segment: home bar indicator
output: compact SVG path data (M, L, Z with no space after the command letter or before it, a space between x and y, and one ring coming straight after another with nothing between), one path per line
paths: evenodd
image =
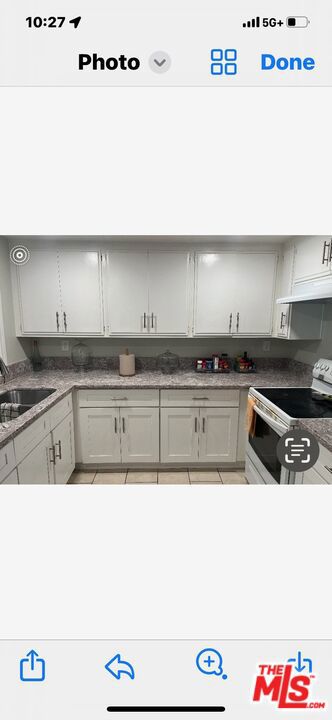
M159 713L191 713L220 713L226 710L224 706L109 706L106 711L112 713L152 713L150 712Z

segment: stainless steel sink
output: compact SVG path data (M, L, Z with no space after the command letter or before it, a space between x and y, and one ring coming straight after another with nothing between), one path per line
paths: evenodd
M37 404L48 397L56 391L55 389L37 389L32 388L28 389L22 389L10 390L4 393L0 394L0 403L13 403L25 406L29 406L31 407L36 404Z
M10 390L0 394L0 423L10 421L6 413L1 413L1 403L13 403L18 405L17 414L21 415L30 409L35 405L44 400L56 391L55 389L36 389L30 388L26 389L22 389Z

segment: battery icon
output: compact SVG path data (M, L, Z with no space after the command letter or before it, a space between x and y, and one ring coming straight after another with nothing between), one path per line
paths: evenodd
M290 16L286 18L286 26L290 28L307 28L310 22L309 19L305 16Z

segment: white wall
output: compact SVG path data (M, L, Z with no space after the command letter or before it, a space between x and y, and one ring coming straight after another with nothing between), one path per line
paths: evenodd
M30 343L25 341L18 340L15 334L15 330L10 273L10 262L8 248L8 244L5 238L0 238L0 322L1 326L0 337L0 354L3 354L3 358L7 364L18 362L26 359L27 355L25 349L29 352Z
M87 339L83 338L69 340L70 348L77 342L83 342L90 347L95 357L116 356L127 347L138 356L147 357L153 357L168 349L182 357L196 357L207 356L217 353L227 352L231 356L235 356L246 350L255 357L288 357L289 342L276 339L269 339L264 341L260 339L231 339L227 338L185 339L163 339L148 337L150 338L134 339ZM71 352L61 350L62 340L57 338L39 338L38 342L41 355L46 356L69 357ZM270 344L270 351L264 351L262 345L267 342Z

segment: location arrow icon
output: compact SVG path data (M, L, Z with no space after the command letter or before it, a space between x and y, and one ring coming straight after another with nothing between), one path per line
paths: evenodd
M120 653L117 653L105 666L105 668L115 679L120 680L122 675L127 675L132 681L135 677L134 667L129 663L121 659Z
M76 30L81 20L81 16L79 16L69 21L70 23L74 25L74 26Z

